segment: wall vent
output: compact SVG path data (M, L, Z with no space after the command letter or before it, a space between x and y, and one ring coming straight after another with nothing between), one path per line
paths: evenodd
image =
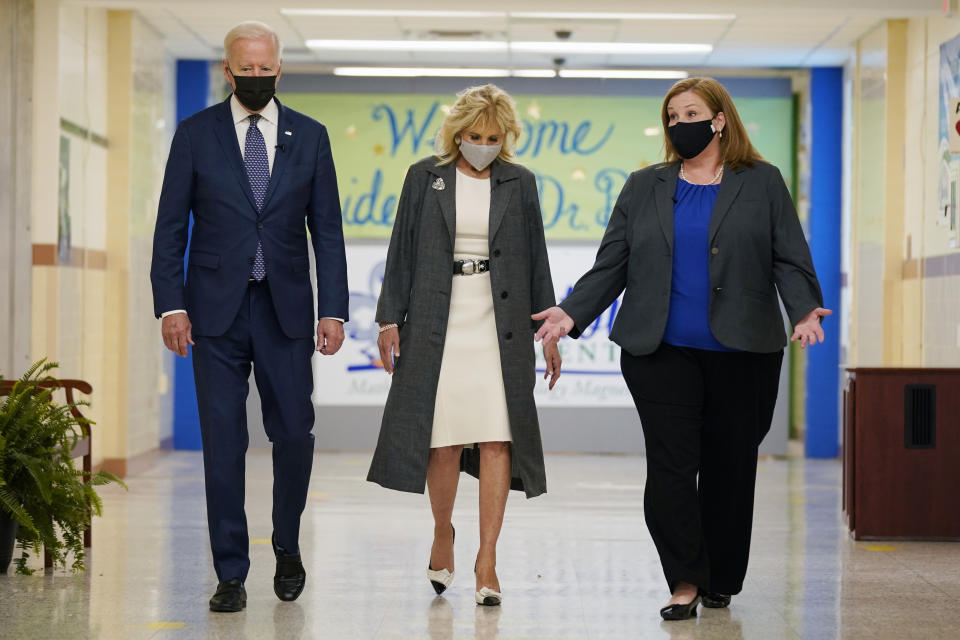
M905 385L904 416L905 444L906 448L935 448L936 404L936 385Z

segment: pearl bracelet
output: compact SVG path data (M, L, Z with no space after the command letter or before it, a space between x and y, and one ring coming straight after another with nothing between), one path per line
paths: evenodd
M378 333L378 334L390 329L395 329L399 326L395 323L389 323L379 328Z

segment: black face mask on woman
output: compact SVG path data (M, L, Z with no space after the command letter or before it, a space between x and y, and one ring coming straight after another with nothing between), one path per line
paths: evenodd
M711 120L704 120L695 122L679 122L667 128L672 145L680 156L685 159L691 159L700 154L710 143L716 132Z
M236 76L231 72L236 86L234 93L241 104L251 111L260 111L267 105L274 96L275 92L276 75L270 76Z

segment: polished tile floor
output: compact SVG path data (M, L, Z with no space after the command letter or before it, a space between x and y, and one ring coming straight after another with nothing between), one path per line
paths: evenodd
M183 452L164 454L151 471L128 479L130 490L104 489L105 516L94 523L94 543L85 575L0 576L0 638L233 639L558 639L562 638L763 639L865 639L960 638L960 543L854 542L844 533L840 513L840 465L837 461L765 460L760 463L752 562L745 588L728 610L701 610L697 620L665 623L657 613L667 596L654 548L642 518L643 457L548 455L549 494L530 501L512 493L499 549L499 573L505 601L501 608L475 606L471 568L477 544L477 482L464 475L454 521L457 527L457 578L444 597L435 597L424 575L432 526L425 496L394 493L365 482L367 454L318 454L301 537L309 584L297 603L280 603L272 593L273 562L270 546L270 455L261 451L248 455L248 516L252 541L247 610L237 614L210 614L206 602L216 585L207 544L200 454Z

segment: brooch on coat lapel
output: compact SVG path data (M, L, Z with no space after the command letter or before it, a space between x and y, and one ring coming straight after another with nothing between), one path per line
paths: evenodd
M445 189L445 184L442 178L438 177L432 184L432 189L440 191Z

